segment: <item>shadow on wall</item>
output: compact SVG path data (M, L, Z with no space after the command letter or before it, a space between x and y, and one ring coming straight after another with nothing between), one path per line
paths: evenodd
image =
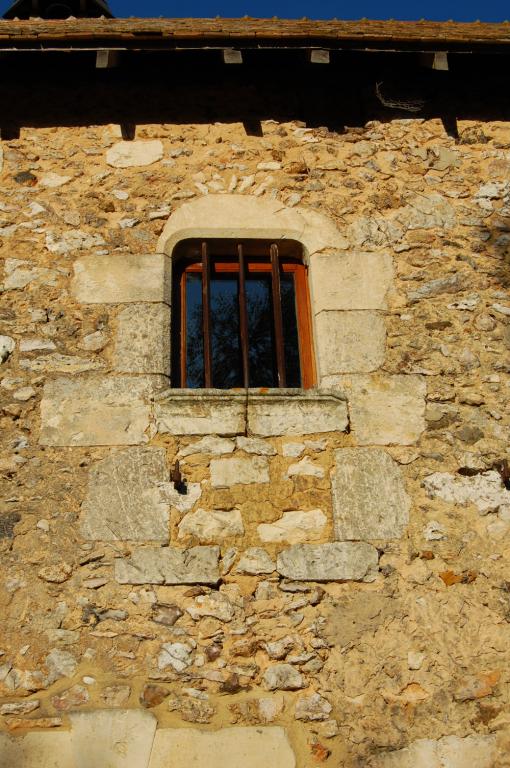
M133 139L137 125L156 123L180 123L243 122L248 133L261 135L261 121L269 119L280 121L301 120L311 127L323 126L341 133L345 126L356 127L374 119L388 121L397 118L441 118L448 134L457 137L457 119L510 120L510 97L504 76L506 57L486 54L450 55L450 71L436 71L422 67L416 54L365 53L344 52L334 55L330 65L308 64L305 52L246 52L243 65L225 66L218 51L199 52L141 53L125 52L116 68L104 70L95 69L95 53L9 53L0 57L0 127L3 138L15 138L22 127L80 126L121 123L125 139Z

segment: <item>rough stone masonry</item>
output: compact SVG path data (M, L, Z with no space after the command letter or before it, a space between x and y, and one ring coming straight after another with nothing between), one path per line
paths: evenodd
M0 768L160 767L189 765L306 768L318 763L345 768L502 768L510 766L510 491L494 465L508 457L510 430L510 125L498 120L459 121L460 141L447 136L440 119L398 118L337 132L292 121L263 119L261 135L249 135L241 122L160 122L138 125L135 141L123 141L118 124L23 128L19 137L1 141L0 236L1 284L0 335L1 482L0 535ZM228 228L292 233L306 240L318 383L314 391L237 393L171 390L170 380L172 240L191 230ZM188 485L185 495L176 491L169 475L177 460Z

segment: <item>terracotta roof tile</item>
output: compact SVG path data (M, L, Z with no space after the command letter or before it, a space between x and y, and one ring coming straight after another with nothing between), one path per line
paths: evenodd
M286 39L298 44L300 40L312 44L314 40L329 41L338 45L341 41L367 44L382 43L466 44L510 45L510 23L469 23L421 21L417 22L363 20L355 21L327 21L264 19L146 19L133 18L129 19L70 19L63 21L49 21L34 19L24 21L12 20L0 20L0 38L21 43L49 41L62 38L71 43L75 40L118 40L141 39L154 40L157 36L174 41L204 39L229 38L240 42L251 39Z

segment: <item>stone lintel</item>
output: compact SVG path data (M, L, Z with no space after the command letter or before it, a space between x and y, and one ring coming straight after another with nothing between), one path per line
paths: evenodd
M198 546L187 550L179 549L172 547L160 548L148 547L134 550L129 558L115 560L115 580L121 584L151 584L170 585L205 584L214 585L220 580L219 565L220 549L216 546Z

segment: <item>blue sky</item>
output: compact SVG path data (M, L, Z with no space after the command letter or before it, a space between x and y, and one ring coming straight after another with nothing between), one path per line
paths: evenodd
M228 17L239 17L245 15L260 17L300 18L306 16L310 18L323 19L333 18L356 19L364 17L378 19L390 18L401 19L421 19L441 20L454 19L460 21L480 20L485 21L500 21L510 18L510 4L502 0L408 0L351 0L347 3L340 0L170 0L110 0L111 9L118 17L137 16L156 16L178 17L182 16L205 17L213 17L217 15ZM4 11L11 4L9 0L0 0L0 11Z
M340 0L173 0L169 3L162 0L110 0L112 11L118 16L138 15L143 16L179 16L212 17L216 16L237 17L245 15L264 17L299 18L305 16L312 18L345 18L358 19L362 17L373 18L417 19L424 18L442 20L450 18L461 21L475 20L498 21L510 18L510 4L501 0L410 0L351 0L347 2Z

